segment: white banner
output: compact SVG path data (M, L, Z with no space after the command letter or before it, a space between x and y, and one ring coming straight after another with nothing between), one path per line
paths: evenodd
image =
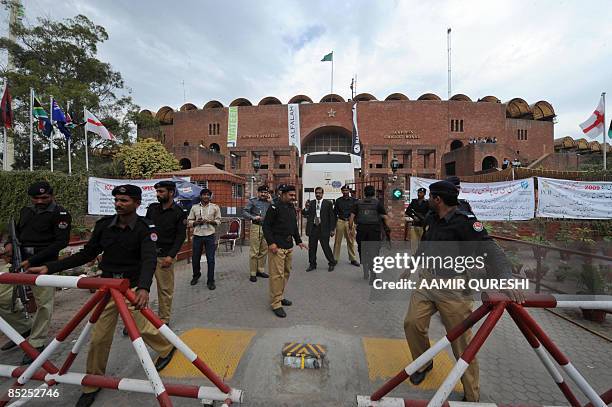
M475 214L479 220L526 220L534 218L535 205L534 182L533 178L519 180L487 183L471 183L461 182L461 188L459 198L467 200L470 204ZM423 187L428 189L429 185L439 180L416 177L410 177L410 198L416 198L418 188Z
M170 180L172 178L140 180L114 179L109 179L89 177L88 184L88 213L91 215L112 215L116 214L114 203L114 198L111 191L118 185L130 184L138 186L142 189L142 201L137 213L143 217L146 213L147 208L152 202L157 202L156 193L153 185L162 180Z
M298 155L301 156L301 146L300 123L299 108L299 104L288 104L288 129L289 145L295 145L298 151Z
M538 177L538 209L536 215L538 217L564 218L583 219L612 219L612 182L601 182L577 181L554 179Z

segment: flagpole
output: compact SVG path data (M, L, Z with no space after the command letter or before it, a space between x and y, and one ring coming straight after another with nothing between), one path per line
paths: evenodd
M50 154L50 169L52 173L54 170L53 146L53 137L54 133L53 122L52 115L53 117L53 96L50 96L50 105L49 118L51 125L51 131L49 136Z
M603 170L606 171L607 169L607 145L606 140L607 142L606 135L606 121L605 117L606 115L605 98L606 92L602 92L603 104Z
M86 126L85 124L84 126L85 144L85 157L86 167L86 171L89 171L88 158L88 142ZM84 117L83 115L85 122L87 119L87 117L85 113L85 108L84 110Z
M70 175L72 174L71 159L71 137L68 137L67 140L68 160L68 174ZM70 108L70 101L68 101L67 104L67 113L69 116Z
M331 90L330 94L333 94L333 70L334 64L333 49L332 52L332 58L331 63L332 61L331 68Z
M33 106L34 92L33 88L30 88L30 140L29 138L30 146L30 171L33 171Z
M3 168L6 172L7 171L9 170L8 165L8 147L7 143L8 143L6 126L3 126Z

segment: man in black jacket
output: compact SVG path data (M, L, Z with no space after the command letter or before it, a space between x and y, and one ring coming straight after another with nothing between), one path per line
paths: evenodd
M425 217L429 211L429 203L425 198L426 188L418 188L417 193L417 198L411 200L411 201L404 214L412 219L412 224L410 230L410 237L411 253L414 254L419 245L419 243L423 234L423 230Z
M51 274L84 264L96 258L100 253L104 252L100 265L103 278L125 278L130 280L130 286L136 295L136 303L130 309L143 340L160 355L155 363L158 372L167 366L176 350L154 327L140 312L136 311L147 307L149 300L149 292L157 262L156 241L159 239L154 227L150 221L136 214L136 210L140 206L142 190L138 187L130 184L115 187L112 193L115 198L116 215L105 217L96 222L91 238L80 252L62 260L48 263L44 266L30 268L28 272L38 274ZM104 375L118 317L118 308L111 298L92 330L86 368L87 374ZM100 388L85 386L76 407L88 407L93 403Z
M301 215L307 218L306 234L309 238L309 267L305 270L308 272L316 269L317 265L317 251L318 243L320 243L328 263L328 271L333 271L336 264L329 242L330 237L334 237L336 224L336 216L332 202L323 199L324 192L322 187L315 187L315 198L317 199L308 201Z

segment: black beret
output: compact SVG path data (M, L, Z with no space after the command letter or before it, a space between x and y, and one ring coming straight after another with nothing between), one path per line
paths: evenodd
M31 196L36 196L46 194L53 194L53 190L49 183L46 181L40 181L32 184L30 186L27 191L28 195Z
M296 190L295 186L291 185L282 184L280 188L280 191L283 193L289 192L296 191Z
M456 176L450 176L445 179L445 180L451 183L457 187L461 186L460 185L460 178Z
M422 188L418 188L417 191L417 192L421 192L426 193L426 188L420 187Z
M448 181L444 180L445 181L440 181L433 183L429 187L430 193L437 195L453 195L457 196L459 192L454 184Z
M133 198L142 199L142 191L140 187L134 185L128 184L124 185L120 185L115 187L112 191L112 196L120 195L124 195L129 196Z
M212 191L211 190L207 188L203 188L200 192L200 196L206 193L210 195L212 195Z
M262 185L258 187L257 191L260 192L268 192L268 187L266 185Z
M155 189L160 188L165 188L169 190L176 190L176 184L172 181L164 180L166 181L161 181L156 183L154 186Z

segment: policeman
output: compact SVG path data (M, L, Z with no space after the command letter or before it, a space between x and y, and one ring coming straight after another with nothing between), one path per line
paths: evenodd
M423 229L425 218L429 209L429 205L426 199L425 201L426 188L418 188L417 193L417 198L412 199L408 207L406 208L405 215L413 218L410 230L411 253L415 253L421 239L423 233Z
M158 237L156 244L157 248L157 265L155 273L158 294L159 316L167 325L170 321L174 289L174 267L177 255L186 238L186 222L187 212L174 203L176 192L176 184L171 181L160 181L154 185L156 192L158 203L153 203L148 207L145 217L155 225Z
M56 260L60 251L68 245L71 226L71 216L64 208L55 202L52 188L47 181L35 182L28 188L27 192L31 199L31 205L22 208L16 227L17 237L21 244L22 266L26 268L33 266L37 266L49 261ZM25 337L30 336L29 341L32 346L42 351L46 342L49 326L54 305L54 296L55 288L33 286L32 291L37 306L37 310L33 319L25 319L25 315L21 311L13 312L13 285L1 285L0 290L0 315L15 329ZM7 243L5 247L7 259L11 257L13 248L11 243ZM9 342L3 346L1 350L7 350L16 346L13 342ZM22 364L29 364L33 360L26 354L22 359Z
M130 280L130 287L136 292L136 304L130 310L144 341L160 355L155 363L158 372L167 366L176 350L138 310L146 308L149 302L149 292L157 262L156 242L158 238L154 225L147 219L137 215L136 210L140 206L142 190L137 186L127 184L115 187L111 193L115 198L116 215L104 217L96 222L91 238L80 252L62 260L48 263L44 266L30 268L28 272L40 274L51 274L82 265L96 258L100 253L105 252L99 265L104 278L126 278ZM92 330L86 368L87 374L104 375L117 321L118 310L112 298ZM76 407L88 407L93 403L100 388L85 386Z
M373 284L374 275L371 271L374 257L378 255L381 244L381 225L388 231L388 216L384 207L378 199L374 198L375 192L374 186L369 185L364 188L364 194L365 198L356 202L351 211L349 222L349 227L352 231L356 222L357 224L356 233L356 239L361 262L363 267L363 278L367 280L369 277L369 284Z
M292 302L284 298L284 291L290 275L292 264L292 254L293 240L301 249L307 249L306 245L302 242L298 228L296 212L294 203L297 199L295 186L283 184L278 203L272 203L269 208L264 219L263 228L263 233L269 249L269 288L271 308L276 316L282 318L286 318L286 313L282 307L292 305Z
M483 256L487 269L487 278L511 279L511 266L500 248L488 235L483 226L472 213L461 210L458 206L458 191L450 181L440 181L430 185L429 204L435 216L428 230L424 233L418 253L424 256L439 256L442 250L446 255L461 256ZM428 328L431 316L439 311L444 325L447 331L464 321L472 311L473 300L470 292L449 289L439 290L420 288L413 291L404 323L405 334L413 359L417 358L429 348ZM464 401L479 402L479 381L478 362L474 359L461 379L464 387ZM421 269L419 273L421 281L416 286L421 287L423 280L466 278L453 269ZM469 330L451 343L455 358L459 358L471 340L471 333ZM420 384L433 366L433 362L410 376L410 381L416 385ZM522 303L525 299L520 291L506 291L512 300ZM445 242L443 247L434 242Z
M458 206L461 210L469 212L473 214L473 212L472 208L470 204L467 200L463 199L458 199ZM451 182L457 189L460 193L461 186L460 188L460 178L456 176L451 176L444 179L447 181Z
M258 197L250 198L246 206L243 211L243 218L251 220L250 239L250 282L257 282L257 277L268 278L268 274L264 273L267 255L267 244L262 231L263 221L267 211L270 206L271 200L267 186L263 185L258 187Z
M358 200L350 195L350 188L347 184L341 188L342 196L336 199L334 208L337 218L334 247L334 257L337 264L340 256L341 246L343 238L346 239L349 258L351 264L358 267L360 265L356 258L355 247L355 236L349 227L349 220L352 208Z

